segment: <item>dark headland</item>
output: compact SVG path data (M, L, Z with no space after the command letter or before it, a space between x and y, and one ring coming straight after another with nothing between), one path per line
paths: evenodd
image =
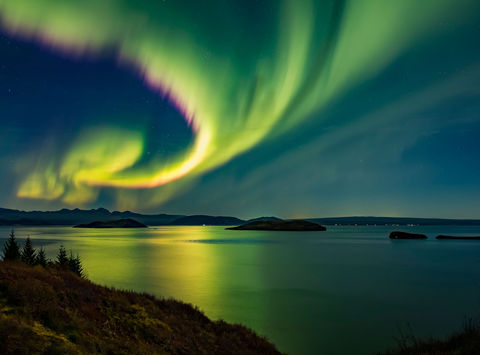
M34 267L18 262L1 262L0 263L0 309L2 310L0 320L0 354L91 354L95 353L110 354L279 354L274 345L244 326L229 324L223 321L212 321L197 309L188 304L170 299L160 300L148 294L129 291L122 291L97 285L66 270L55 268Z
M324 231L327 229L325 227L319 224L307 221L301 220L291 220L287 221L279 220L262 220L260 221L256 221L235 227L225 228L232 230L260 230L283 231Z
M125 218L127 219L122 219L110 221L97 221L86 224L80 224L73 227L75 228L147 228L146 225L135 220L130 218Z
M393 231L392 233L391 231L389 238L392 239L427 239L427 236L423 234L411 233L399 231Z

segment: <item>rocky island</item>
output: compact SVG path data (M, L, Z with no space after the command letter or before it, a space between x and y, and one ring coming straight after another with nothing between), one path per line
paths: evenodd
M390 233L389 238L392 239L427 239L427 236L423 234L411 233L399 231L394 231Z
M256 221L235 227L225 228L231 230L259 230L282 231L326 231L325 227L319 224L303 220L262 220L260 221Z
M480 240L480 236L451 236L443 235L439 235L435 238L438 239L457 240Z
M127 219L122 219L110 221L97 221L86 224L75 225L74 228L148 228L146 225L135 220L130 218L125 218Z

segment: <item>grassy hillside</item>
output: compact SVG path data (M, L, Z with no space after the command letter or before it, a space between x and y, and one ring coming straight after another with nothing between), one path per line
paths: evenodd
M160 354L164 353L181 354L193 353L226 354L279 354L274 346L244 326L228 324L222 321L212 322L201 312L187 304L173 300L159 300L150 295L117 290L100 286L79 277L71 272L54 268L33 267L17 262L0 262L0 353L30 354L43 353L55 354L96 353Z
M472 320L467 320L464 325L462 330L444 339L435 339L433 338L421 339L413 335L402 335L398 340L397 348L387 351L382 355L410 355L414 354L425 355L471 355L480 353L480 327L478 323Z

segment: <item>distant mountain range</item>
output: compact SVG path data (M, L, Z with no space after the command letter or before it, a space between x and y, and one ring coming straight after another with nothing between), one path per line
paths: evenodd
M77 208L72 210L68 209L63 209L55 211L24 211L0 208L0 225L10 225L14 224L25 225L73 225L85 223L89 223L95 221L108 221L129 218L131 218L147 225L164 225L172 222L179 218L184 217L183 215L170 215L166 214L150 215L140 214L128 211L122 212L115 211L111 212L105 208L101 208L88 210L82 210Z
M116 210L112 212L104 208L85 210L77 209L63 209L55 211L25 211L10 209L0 208L0 225L74 225L88 223L95 221L111 221L130 218L149 226L168 225L215 225L228 226L244 224L244 223L258 221L279 221L282 219L275 217L261 217L248 220L243 220L235 217L227 216L192 215L154 214L143 214L127 211L120 212ZM444 225L480 225L480 219L445 219L423 218L383 217L338 217L334 218L307 218L306 220L325 225Z
M197 215L191 216L163 214L141 214L128 211L121 212L117 211L112 212L104 208L93 209L89 210L73 209L63 209L56 211L24 211L0 208L0 225L75 225L89 223L96 221L100 221L104 222L122 219L133 219L146 225L154 226L159 225L232 225L245 223L247 221L232 217Z

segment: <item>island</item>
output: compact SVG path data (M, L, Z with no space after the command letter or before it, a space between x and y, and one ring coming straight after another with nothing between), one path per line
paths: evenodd
M392 239L427 239L427 236L423 234L411 233L399 231L394 231L390 233L389 238Z
M230 227L225 229L234 230L257 230L280 231L326 231L325 227L319 224L303 220L261 220L248 223L235 227Z
M480 240L480 236L451 236L443 235L439 235L435 238L440 240L442 239L451 240Z
M148 228L146 225L135 220L130 218L122 219L108 221L95 221L87 224L83 224L75 225L74 228Z

